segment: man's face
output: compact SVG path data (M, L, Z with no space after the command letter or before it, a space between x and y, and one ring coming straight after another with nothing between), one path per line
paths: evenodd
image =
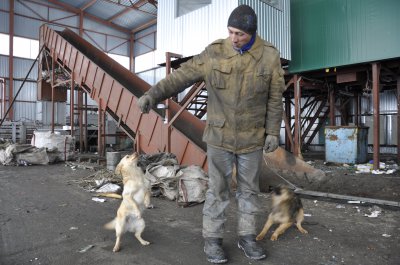
M251 35L236 28L232 27L228 27L229 37L231 41L234 48L239 49L241 48L251 40L252 35Z

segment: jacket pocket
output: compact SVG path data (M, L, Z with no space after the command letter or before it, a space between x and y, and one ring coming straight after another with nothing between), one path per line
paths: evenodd
M218 145L216 146L221 146L223 141L223 130L225 123L225 119L220 119L222 120L207 120L206 127L203 136L203 141L204 141L209 144Z
M265 91L267 94L270 86L271 77L271 74L269 73L264 69L259 69L256 73L256 85L255 92L258 93L264 93Z
M226 84L230 74L231 74L232 68L230 65L213 65L212 69L212 73L211 82L213 87L220 89L224 89L226 88Z

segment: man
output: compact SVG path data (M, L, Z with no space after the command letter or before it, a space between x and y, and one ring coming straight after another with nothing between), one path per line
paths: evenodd
M259 177L263 159L263 151L268 152L274 151L278 146L278 138L282 116L282 93L284 89L284 79L278 50L271 44L262 40L256 33L257 27L257 17L251 6L239 5L231 14L228 21L229 38L214 41L201 53L185 63L177 70L159 82L141 97L138 102L142 112L146 113L157 103L182 91L196 82L205 80L208 95L207 120L203 138L207 145L209 185L203 210L203 235L205 242L204 250L210 263L226 263L227 259L222 246L226 209L229 203L229 186L234 162L237 167L237 190L236 197L238 204L238 246L248 258L259 260L266 257L265 251L256 240L256 214L259 208L258 195L259 189Z

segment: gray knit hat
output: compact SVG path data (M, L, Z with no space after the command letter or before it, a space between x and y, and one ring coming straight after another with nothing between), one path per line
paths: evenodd
M251 35L253 35L257 30L257 16L254 11L250 6L246 5L241 5L239 6L233 10L229 17L228 22L228 27L233 27L241 30Z

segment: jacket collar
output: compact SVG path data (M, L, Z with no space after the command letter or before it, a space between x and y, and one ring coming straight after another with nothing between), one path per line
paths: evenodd
M261 57L263 53L263 47L265 42L257 35L255 41L250 50L247 51L254 59L258 61ZM225 54L226 58L230 58L236 56L240 56L240 53L233 48L229 37L224 40L224 46Z

